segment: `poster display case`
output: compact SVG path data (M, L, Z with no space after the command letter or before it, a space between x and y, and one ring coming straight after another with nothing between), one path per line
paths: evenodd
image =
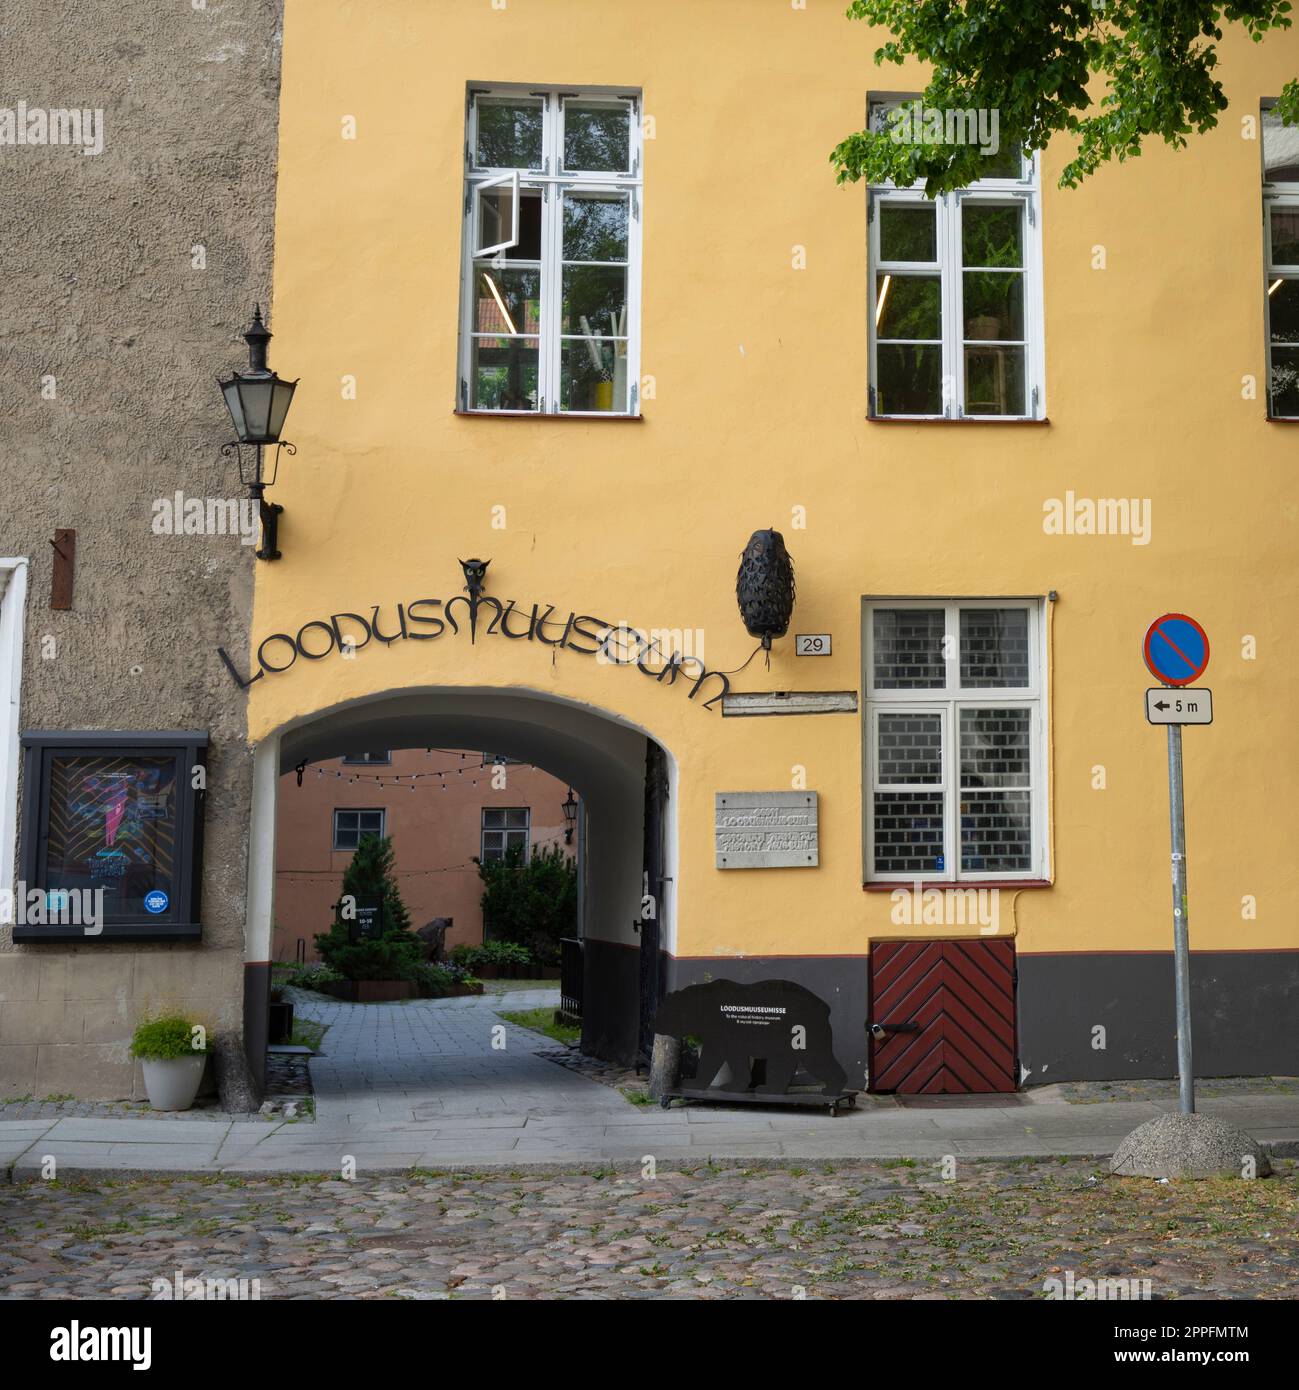
M196 939L201 935L199 899L207 740L206 733L60 732L23 734L24 782L21 864L23 911L15 918L15 942Z

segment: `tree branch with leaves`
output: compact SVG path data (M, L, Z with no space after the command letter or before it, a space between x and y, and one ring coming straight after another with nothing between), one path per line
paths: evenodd
M1001 149L1042 150L1053 136L1068 135L1075 148L1059 179L1061 187L1075 187L1106 163L1139 156L1145 140L1157 137L1175 149L1185 148L1188 136L1213 129L1229 102L1216 75L1223 25L1239 25L1258 43L1270 30L1290 28L1290 0L1244 0L1223 5L1190 0L920 0L852 0L847 17L887 29L893 37L875 51L875 62L901 64L912 58L931 65L932 76L921 97L925 109L997 111ZM860 131L843 139L830 156L840 182L890 182L906 188L922 181L930 197L962 188L983 175L985 158L979 145L907 142L879 129ZM1299 123L1299 80L1290 80L1280 93L1276 109L1286 124Z

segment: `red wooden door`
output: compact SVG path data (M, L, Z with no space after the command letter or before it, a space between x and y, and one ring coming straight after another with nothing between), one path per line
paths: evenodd
M870 956L869 1021L869 1088L871 1092L915 1094L1010 1092L1016 1090L1015 961L1013 941L1002 938L989 940L874 942Z

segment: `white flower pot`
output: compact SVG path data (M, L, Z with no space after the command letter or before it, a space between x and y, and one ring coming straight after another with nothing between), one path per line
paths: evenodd
M196 1054L195 1056L172 1059L142 1059L143 1073L151 1107L160 1111L183 1111L191 1107L201 1081L206 1061L206 1054Z

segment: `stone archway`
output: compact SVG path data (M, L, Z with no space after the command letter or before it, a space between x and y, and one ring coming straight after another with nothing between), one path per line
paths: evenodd
M640 924L644 878L644 826L647 749L656 743L651 734L611 712L528 688L423 687L386 692L328 708L282 727L256 747L250 837L248 907L245 937L245 1041L249 1064L260 1085L264 1072L266 1007L269 993L274 912L276 807L280 774L356 747L442 746L486 749L536 765L569 782L587 808L582 921L584 968L583 1050L624 1064L637 1057L642 972ZM676 766L666 749L667 784L662 879L675 883L676 841ZM669 954L675 945L673 902L659 892L656 952Z

